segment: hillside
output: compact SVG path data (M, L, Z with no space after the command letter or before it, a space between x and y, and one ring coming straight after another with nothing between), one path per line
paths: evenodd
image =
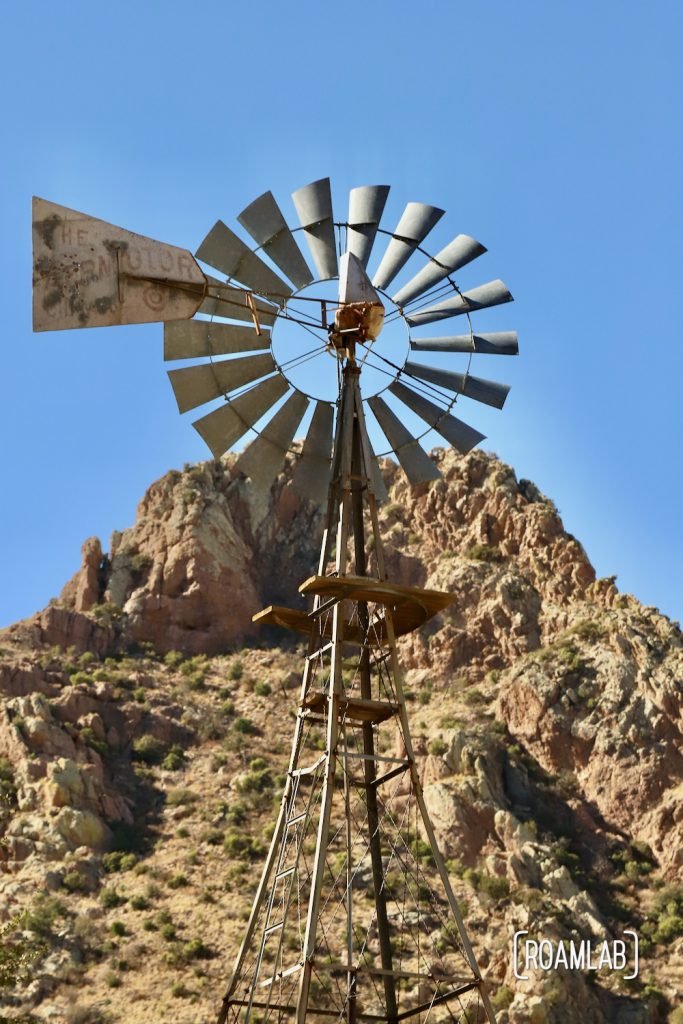
M191 1024L212 1020L229 974L279 800L304 647L291 634L255 630L250 615L272 601L299 607L298 585L316 565L320 514L290 491L287 467L269 496L255 494L228 458L166 473L141 499L134 526L113 535L107 553L95 537L83 544L83 566L48 609L0 633L0 1004L5 1020L98 1024L160 1020ZM683 647L679 625L617 590L614 578L598 580L581 544L565 532L553 503L493 456L474 451L467 457L438 453L444 480L413 490L391 463L383 467L390 496L380 515L390 574L397 581L449 590L458 596L449 610L399 642L426 797L479 961L490 981L501 1024L683 1022L683 759L681 728ZM521 928L547 938L618 938L630 926L641 935L641 976L629 983L618 973L534 972L522 983L512 973L512 934Z

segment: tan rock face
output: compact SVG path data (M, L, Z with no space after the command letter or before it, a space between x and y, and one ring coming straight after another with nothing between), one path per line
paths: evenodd
M535 974L520 984L511 973L511 936L517 928L555 938L620 936L626 919L654 937L644 955L643 977L653 977L673 1009L683 978L681 942L668 886L683 884L682 639L677 625L618 591L612 579L598 580L581 545L567 534L551 501L493 457L476 452L464 458L440 454L441 481L413 490L391 464L384 467L390 498L379 514L389 572L398 581L450 590L457 599L447 611L400 641L415 746L426 800L481 962L500 997L502 1022L625 1021L659 1024L666 1014L653 995L577 975ZM242 866L239 884L223 889L226 872L236 867L210 836L226 826L249 760L258 755L282 773L299 675L299 656L273 635L271 648L250 649L253 613L271 602L302 608L297 585L316 570L321 514L291 492L288 466L268 494L256 492L227 459L168 474L151 486L138 507L135 525L113 535L108 553L92 538L83 547L82 567L63 592L61 603L4 632L1 643L12 655L0 663L0 755L13 765L16 796L11 814L0 815L0 892L10 913L31 898L36 887L59 888L66 873L91 895L104 883L101 854L119 828L134 825L162 837L147 863L159 878L192 873L192 882L166 893L175 920L207 936L228 962L259 870L256 861ZM179 1019L161 945L119 992L105 981L105 967L90 985L113 1003L114 1018L139 1023L164 1004L166 1019ZM268 811L238 825L260 844L268 831ZM128 874L112 883L140 896L147 876ZM93 895L72 896L83 916L104 914ZM231 714L255 720L257 732L230 734ZM67 995L58 989L49 1019L66 1020ZM145 654L145 641L159 652L184 651L184 664ZM115 908L132 932L140 926L132 907ZM661 925L653 918L661 892L668 894ZM215 1015L203 991L196 1016ZM257 681L273 683L266 699L256 695ZM175 752L165 768L156 751Z

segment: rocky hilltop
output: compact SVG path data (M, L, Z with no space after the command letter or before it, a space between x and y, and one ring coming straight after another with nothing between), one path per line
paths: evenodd
M0 634L0 998L5 1020L100 1024L158 1019L188 1024L211 1019L229 971L271 827L288 755L288 728L303 651L296 637L254 630L251 615L270 602L299 606L298 585L316 566L321 514L291 491L288 466L268 495L255 493L229 457L170 472L151 486L140 503L134 525L112 536L107 553L95 537L85 542L81 568L50 607ZM477 451L465 457L436 452L444 479L412 490L393 464L383 466L389 494L380 519L392 579L449 590L458 598L446 612L400 642L425 793L480 963L490 981L501 1024L683 1022L683 760L681 729L683 647L679 625L617 590L614 578L598 579L581 544L567 533L552 502L495 457ZM640 933L641 974L531 970L525 982L513 977L512 936L517 929L554 940L619 938L627 927Z

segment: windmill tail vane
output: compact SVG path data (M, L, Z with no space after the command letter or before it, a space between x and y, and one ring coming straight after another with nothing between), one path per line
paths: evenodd
M218 1021L307 1021L495 1021L495 1014L456 900L425 802L412 743L396 641L448 607L455 598L445 592L401 585L387 579L378 512L387 494L368 428L367 411L412 485L426 485L441 473L419 441L432 430L462 454L484 439L477 429L452 414L460 398L501 409L509 387L469 372L474 357L517 354L516 332L475 333L471 318L477 311L512 301L511 293L499 279L463 290L452 277L487 251L478 241L462 233L431 257L422 246L444 211L410 201L391 232L381 227L389 186L362 186L350 192L347 220L334 220L330 179L321 179L292 193L299 226L291 229L271 192L257 198L236 218L256 247L218 220L194 255L39 199L34 200L34 329L45 330L163 321L165 361L183 363L168 373L180 413L215 404L192 424L217 458L251 432L252 438L239 454L235 468L257 487L269 488L290 451L297 455L290 487L327 508L317 573L299 586L307 610L269 605L254 621L295 630L307 639L289 766L280 811L244 937L218 1017ZM315 359L329 369L331 355L336 365L337 399L307 392L293 377L293 368ZM276 349L272 341L289 321L316 347L302 353ZM449 336L415 337L412 329L463 315L469 329ZM411 351L462 361L459 370L412 361ZM390 296L393 283L416 254L428 260ZM382 385L366 397L360 379L371 368L381 374ZM367 268L378 236L389 237L371 278ZM336 299L315 292L338 278ZM384 341L403 331L405 351ZM303 446L295 451L292 439L306 422ZM296 234L305 237L313 269L302 251Z

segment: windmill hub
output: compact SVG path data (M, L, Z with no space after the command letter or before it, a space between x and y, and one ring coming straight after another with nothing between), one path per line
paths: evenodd
M334 325L330 328L329 333L331 344L339 351L352 351L356 343L374 342L378 337L383 327L385 312L383 305L378 302L351 302L340 305L336 311Z

